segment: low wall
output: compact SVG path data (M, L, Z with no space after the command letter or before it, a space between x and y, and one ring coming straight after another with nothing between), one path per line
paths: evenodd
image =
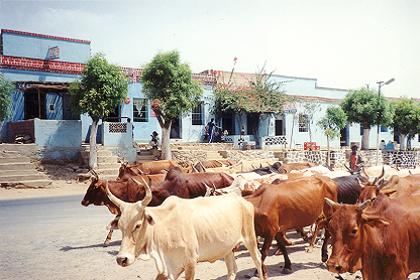
M82 124L80 120L48 120L34 119L34 125L35 143L40 147L46 147L50 148L54 147L67 148L80 148L81 142Z
M196 163L200 161L206 160L208 154L204 151L194 150L172 150L172 159L178 161L189 163Z
M176 150L207 150L216 151L225 150L229 150L233 149L233 145L230 143L171 143L170 146L173 151Z
M220 151L220 154L224 157L230 160L236 161L247 160L268 159L274 158L273 152L269 151L259 150L243 150L245 151L239 150L226 150L224 151Z
M283 151L273 153L282 161L286 163L303 162L303 161L310 162L320 165L325 165L326 163L327 151ZM330 153L330 163L332 167L343 167L346 162L347 164L346 155L346 150L331 150Z
M133 144L132 125L131 123L121 123L107 122L103 122L102 127L102 144L105 146L132 147Z
M379 165L376 160L377 155L376 150L370 150L368 151L360 151L360 154L366 166L373 166L386 164L394 167L403 168L415 168L416 166L420 166L420 151L383 151L385 152L380 151L379 158Z

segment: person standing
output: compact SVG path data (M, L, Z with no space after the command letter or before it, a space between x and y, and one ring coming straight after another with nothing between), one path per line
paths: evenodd
M211 118L211 120L207 125L208 142L208 143L212 143L213 141L215 125L214 122L214 118Z
M362 162L363 162L360 155L357 154L357 149L358 149L357 145L353 145L351 148L352 151L350 157L350 170L354 172L360 170Z

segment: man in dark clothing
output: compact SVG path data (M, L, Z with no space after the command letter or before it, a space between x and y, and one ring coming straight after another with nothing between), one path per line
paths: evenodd
M207 125L208 142L208 143L212 143L213 141L215 125L214 122L214 118L212 118L210 122Z

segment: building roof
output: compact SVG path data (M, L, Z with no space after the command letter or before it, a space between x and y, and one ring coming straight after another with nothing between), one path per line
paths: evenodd
M65 37L55 36L43 34L28 32L15 30L7 29L1 29L1 34L5 33L21 35L33 37L36 37L49 39L66 41L85 44L89 44L92 42L88 40L87 40L71 38Z

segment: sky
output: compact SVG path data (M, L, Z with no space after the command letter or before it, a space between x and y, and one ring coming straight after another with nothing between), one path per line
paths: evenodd
M382 88L382 93L388 96L404 96L420 98L420 0L230 0L218 0L206 1L196 0L146 1L140 0L44 1L40 0L26 1L0 0L0 28L91 40L92 53L101 52L112 62L122 66L141 67L146 64L160 51L178 50L183 61L188 63L195 73L210 69L231 71L234 57L238 57L234 71L254 73L265 64L267 70L283 75L316 78L319 86L353 89L368 85L376 90L376 82L395 78L394 82Z

